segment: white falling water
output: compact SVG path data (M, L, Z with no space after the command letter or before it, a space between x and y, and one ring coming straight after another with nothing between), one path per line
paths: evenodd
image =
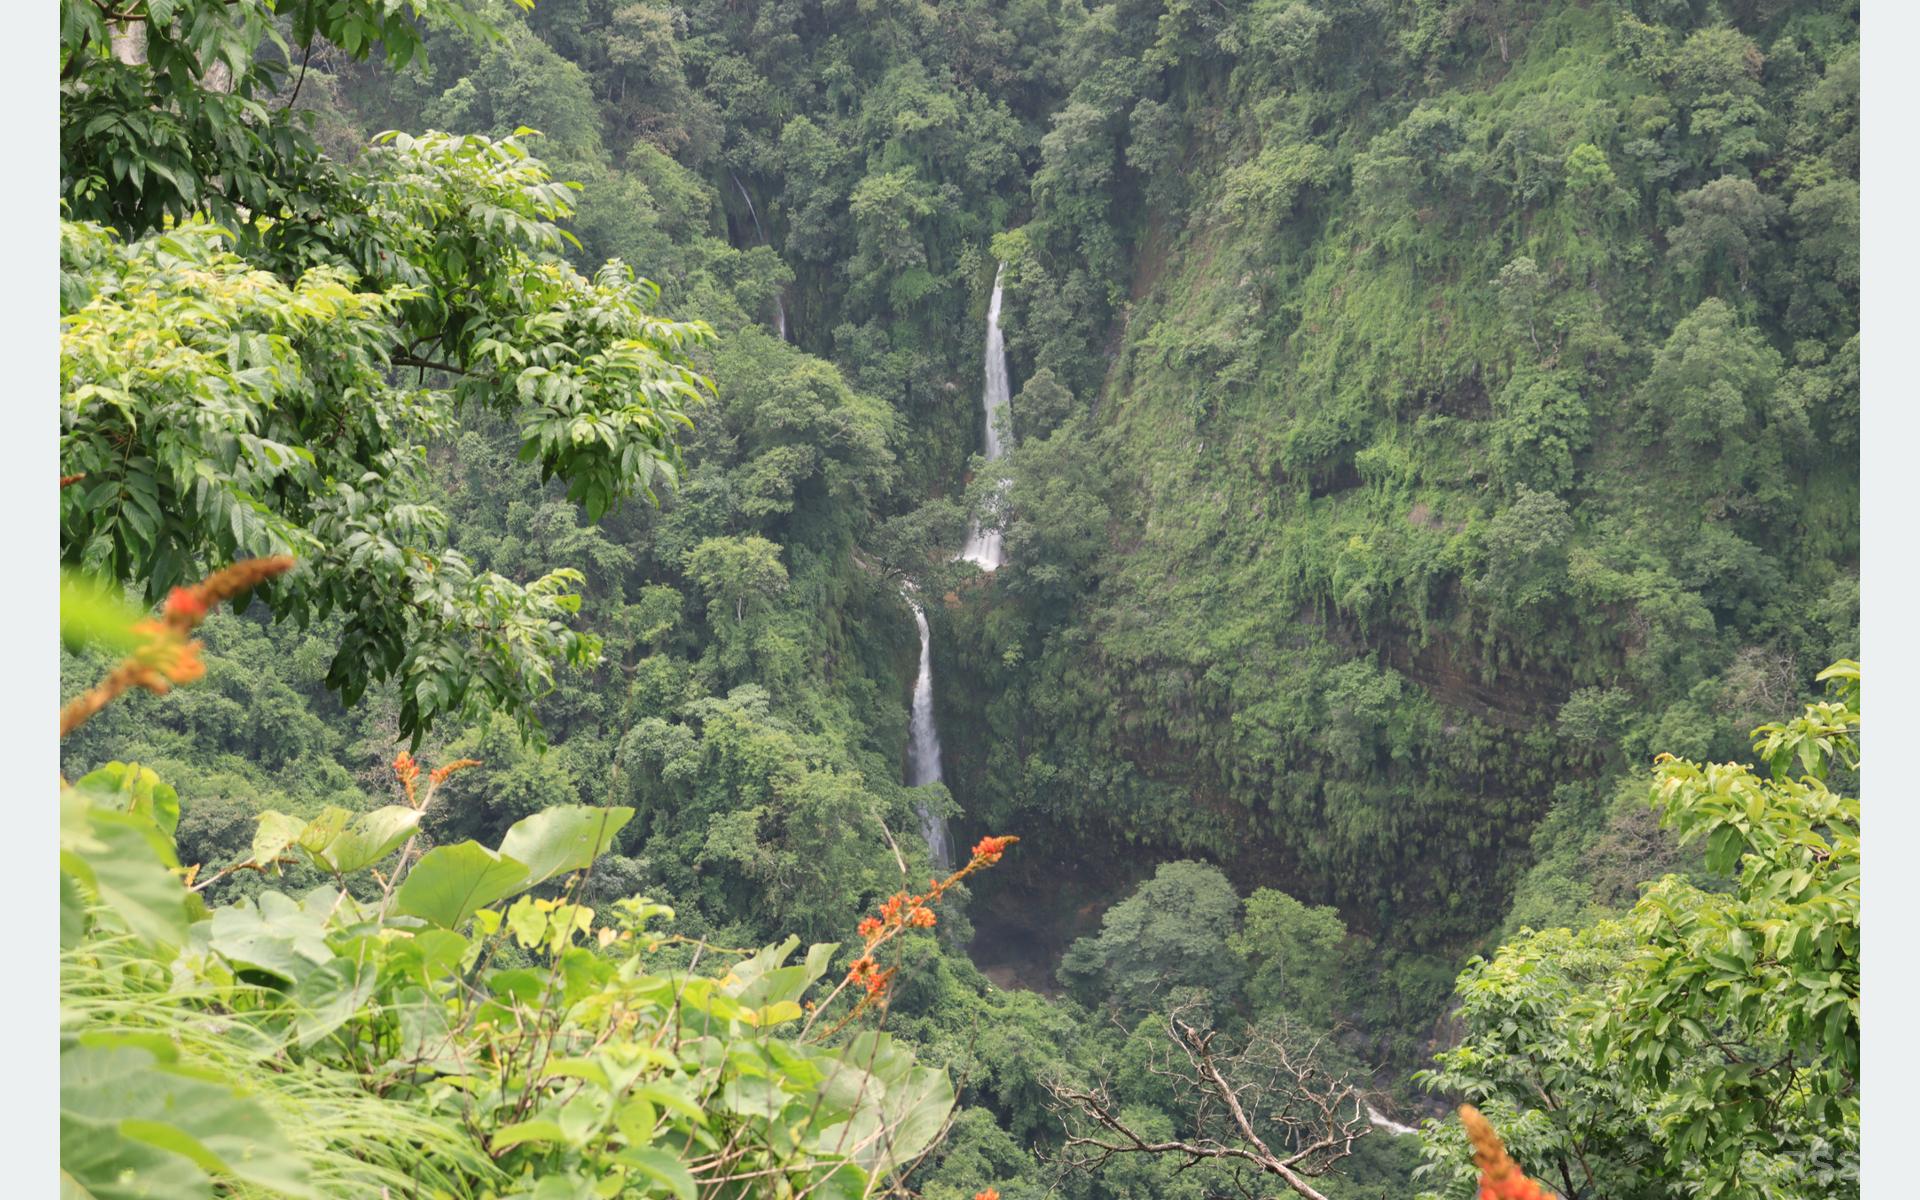
M1003 292L1002 281L1005 263L1001 263L997 271L989 306L985 353L985 383L982 400L986 423L984 456L989 462L1000 459L1004 452L998 426L1000 415L1009 403L1009 383L1003 335L999 324ZM1001 532L981 530L976 522L970 529L960 557L990 571L995 570L1006 563Z
M903 594L913 613L919 637L919 667L912 699L907 758L907 782L909 786L919 787L942 781L941 748L933 711L933 682L930 651L930 630L923 608L914 597L909 583ZM952 869L950 838L945 819L928 808L924 801L915 800L922 833L937 868L943 872Z
M748 208L750 217L754 224L759 245L767 245L767 239L750 196L736 173L729 173ZM788 334L787 317L782 296L777 290L773 297L775 312L775 326L777 334L782 341L789 341Z

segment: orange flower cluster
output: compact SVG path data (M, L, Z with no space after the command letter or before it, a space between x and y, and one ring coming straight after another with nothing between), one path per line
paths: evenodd
M851 966L846 983L864 988L864 993L854 1013L883 1000L895 972L894 968L880 969L874 957L875 950L908 929L933 927L938 920L931 907L954 885L972 873L997 863L1008 847L1020 840L1014 836L986 837L975 846L969 863L945 878L932 880L927 893L915 895L903 891L893 895L883 902L877 915L864 917L856 928L864 943L862 952Z
M481 765L481 760L473 759L460 759L443 765L430 773L430 783L437 786L453 773L472 767Z
M195 586L173 590L163 611L163 621L182 635L196 627L218 604L247 592L292 568L295 564L293 557L282 555L241 561L214 573Z
M972 850L972 859L982 865L991 865L998 862L1007 847L1020 839L1012 836L992 836L981 839Z
M171 591L163 611L170 617L179 616L197 621L204 619L208 611L205 598L193 589L177 587Z
M988 1188L976 1193L972 1200L1000 1200L1000 1195L996 1189L992 1188Z
M1475 1152L1475 1161L1482 1171L1478 1200L1555 1200L1554 1195L1536 1180L1526 1177L1506 1151L1502 1141L1485 1117L1473 1105L1463 1105L1459 1110L1462 1121Z
M871 956L864 955L852 964L849 974L850 981L864 988L867 999L877 999L885 992L897 968L889 968L881 969Z
M392 767L405 792L409 805L417 808L416 782L421 770L409 752L402 749L392 763Z
M162 695L175 685L199 680L206 669L199 656L201 645L186 638L217 604L247 591L293 567L294 559L286 555L237 562L189 588L174 588L163 608L160 621L141 621L132 627L143 643L94 688L70 701L61 711L60 734L63 738L127 690L139 687Z
M416 808L424 807L417 794L417 781L421 773L421 767L408 751L401 750L393 761L392 767L405 792L409 805ZM452 774L471 767L481 765L481 759L457 759L429 772L429 801L433 790Z

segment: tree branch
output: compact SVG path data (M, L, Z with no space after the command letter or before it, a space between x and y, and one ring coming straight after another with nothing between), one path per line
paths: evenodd
M1169 1080L1191 1111L1192 1137L1150 1141L1121 1120L1104 1085L1081 1089L1061 1082L1046 1083L1057 1112L1089 1122L1093 1129L1076 1130L1069 1123L1062 1163L1067 1168L1094 1172L1121 1153L1181 1157L1180 1172L1207 1160L1247 1164L1279 1179L1305 1200L1327 1200L1309 1181L1352 1152L1353 1143L1372 1129L1357 1089L1350 1081L1326 1074L1317 1063L1318 1040L1301 1049L1288 1044L1288 1031L1256 1031L1236 1050L1225 1055L1214 1050L1217 1031L1198 1029L1175 1012L1167 1017L1167 1040L1182 1051L1187 1066L1148 1064L1152 1074ZM1267 1143L1276 1131L1287 1139L1283 1154ZM1222 1137L1209 1133L1209 1122L1220 1123ZM1341 1115L1350 1104L1354 1115Z

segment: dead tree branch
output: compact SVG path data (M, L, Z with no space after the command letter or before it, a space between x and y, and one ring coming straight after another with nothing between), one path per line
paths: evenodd
M1210 1160L1249 1166L1277 1178L1305 1200L1327 1200L1308 1180L1329 1172L1371 1128L1360 1086L1323 1065L1323 1040L1282 1025L1255 1029L1230 1049L1218 1030L1197 1026L1195 1008L1186 1005L1166 1017L1167 1054L1148 1069L1171 1084L1181 1111L1177 1118L1189 1132L1173 1139L1149 1139L1130 1126L1106 1083L1078 1086L1061 1080L1047 1083L1053 1109L1067 1127L1067 1139L1059 1161L1066 1169L1094 1172L1118 1155L1141 1154L1179 1159L1182 1170Z

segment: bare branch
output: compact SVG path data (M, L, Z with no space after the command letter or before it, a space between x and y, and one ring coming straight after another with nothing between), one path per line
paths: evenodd
M1308 1180L1326 1173L1372 1128L1361 1090L1353 1081L1325 1070L1321 1062L1322 1038L1304 1036L1285 1026L1256 1029L1230 1050L1216 1029L1202 1028L1189 1018L1195 1007L1185 1006L1168 1015L1165 1028L1168 1052L1162 1061L1148 1063L1149 1072L1171 1083L1189 1130L1187 1137L1149 1140L1122 1118L1112 1094L1103 1083L1082 1088L1059 1080L1045 1084L1068 1133L1059 1161L1066 1169L1094 1172L1118 1155L1137 1154L1178 1158L1181 1172L1207 1160L1241 1165L1275 1177L1306 1200L1327 1200ZM1232 1186L1247 1193L1237 1177Z

